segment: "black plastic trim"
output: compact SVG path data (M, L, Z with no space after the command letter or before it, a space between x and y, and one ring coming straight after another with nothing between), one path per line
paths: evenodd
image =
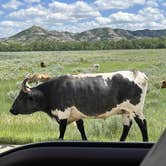
M128 166L132 166L139 165L151 148L155 143L139 143L117 142L99 142L77 141L58 141L56 142L44 142L40 143L28 144L15 148L0 154L0 166L6 166L37 165L41 164L44 165L52 165L52 163L58 163L65 164L66 162L73 165L78 165L78 161L82 163L80 164L97 163L97 164L101 163L103 164L107 162L116 166L124 164Z

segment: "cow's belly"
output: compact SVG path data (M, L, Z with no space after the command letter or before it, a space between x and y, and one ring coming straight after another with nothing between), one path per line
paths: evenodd
M74 121L76 121L80 119L87 118L92 118L105 119L113 115L128 113L131 114L134 112L139 112L139 108L136 106L132 104L131 104L128 100L124 102L120 104L119 104L115 107L108 111L103 112L105 113L100 113L92 116L90 115L85 114L79 111L75 106L69 107L64 111L58 110L52 111L52 113L57 115L59 119L67 119L68 121L68 123L70 123Z
M124 102L119 104L115 107L110 110L105 112L105 113L97 115L96 118L102 118L104 119L109 117L113 115L122 114L130 114L132 115L135 111L136 113L140 112L141 109L140 109L139 105L134 105L129 102L129 100L128 100Z
M53 110L52 113L57 116L58 116L59 119L67 119L68 123L70 123L74 121L78 121L77 120L89 117L89 116L86 115L82 113L74 106L70 107L66 109L64 110L66 111L57 110Z

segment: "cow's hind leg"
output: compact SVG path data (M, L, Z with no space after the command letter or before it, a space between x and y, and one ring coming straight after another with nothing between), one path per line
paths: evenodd
M62 140L63 140L66 129L67 123L67 119L63 119L59 120L59 130L60 134L59 139Z
M120 141L125 141L126 138L128 134L132 124L132 120L130 116L130 114L124 114L122 115L123 121L123 129L122 134L120 138Z
M139 114L135 114L134 120L135 120L141 131L142 137L144 142L147 141L148 141L148 137L147 124L146 119L144 117L143 113Z
M76 120L77 127L78 129L81 134L82 140L87 140L87 139L84 128L84 124L82 123L84 123L82 119L81 119L77 121Z

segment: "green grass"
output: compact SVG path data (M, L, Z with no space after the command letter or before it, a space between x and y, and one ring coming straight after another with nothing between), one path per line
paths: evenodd
M9 110L14 100L20 89L20 84L27 73L47 73L54 76L71 73L71 74L95 72L110 72L118 70L136 69L145 72L149 79L149 91L145 100L144 113L148 123L148 128L150 141L157 141L159 137L166 127L166 104L165 99L166 93L166 89L160 89L160 81L166 78L166 49L159 49L157 50L121 50L99 51L81 51L33 52L0 52L0 143L10 143L19 144L44 141L52 141L57 139L59 134L58 125L44 113L35 113L31 115L22 115L14 116L9 113ZM85 119L85 130L90 141L119 141L122 130L122 123L121 116L114 116L105 120L89 119ZM67 128L65 135L65 140L80 140L81 138L74 124L70 124ZM134 122L128 137L126 141L142 141L141 133L137 126ZM48 67L44 68L40 68L40 61L46 61ZM94 63L99 63L101 68L97 71L92 67Z

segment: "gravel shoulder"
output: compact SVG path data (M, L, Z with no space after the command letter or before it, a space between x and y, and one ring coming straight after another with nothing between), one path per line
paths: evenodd
M16 147L21 146L19 145L15 145L5 144L1 144L0 147L0 153L7 151Z

